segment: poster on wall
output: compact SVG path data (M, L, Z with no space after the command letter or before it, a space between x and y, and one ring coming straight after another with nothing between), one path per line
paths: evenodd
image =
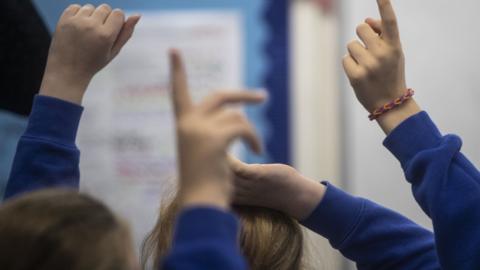
M176 180L174 123L169 96L168 50L175 47L182 52L186 63L191 91L195 99L199 100L216 90L265 89L270 93L269 105L246 109L247 115L255 125L264 142L266 153L259 157L239 148L238 152L243 159L253 162L278 162L289 163L288 116L288 17L287 1L192 1L163 1L157 4L150 1L141 1L134 3L123 1L107 1L111 6L123 8L128 13L142 13L142 18L133 37L117 58L92 81L84 101L85 110L80 126L77 142L81 150L81 190L101 199L131 223L138 247L156 220L161 201L174 193ZM35 2L52 30L61 12L71 1L52 1ZM98 0L91 4L101 4Z
M242 53L241 16L234 12L190 11L172 11L170 12L151 12L143 13L142 22L138 25L135 36L118 57L92 82L85 100L85 113L79 130L78 143L82 153L81 167L82 177L82 189L101 198L128 217L133 217L134 227L138 240L153 226L154 217L159 205L159 199L173 194L176 181L175 131L170 96L168 60L167 53L170 48L178 48L184 56L189 79L190 89L195 100L201 99L216 89L240 89L242 85Z

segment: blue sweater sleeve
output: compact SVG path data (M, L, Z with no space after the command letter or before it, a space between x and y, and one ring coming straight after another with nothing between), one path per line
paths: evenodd
M218 269L241 270L247 269L246 263L240 251L239 241L238 237L239 233L239 223L236 217L229 213L211 208L193 208L183 211L180 215L177 221L171 252L165 259L162 264L162 269L167 270L173 269L178 270L203 270Z
M480 173L460 152L462 142L460 138L454 135L442 136L425 111L411 117L398 126L385 140L384 145L396 156L405 172L406 178L412 185L414 197L426 214L432 219L439 258L444 269L480 269Z
M27 129L18 144L17 151L8 184L5 198L10 198L25 192L52 187L79 188L79 151L75 144L76 135L83 108L77 105L57 99L43 96L36 96ZM239 223L232 214L213 209L203 208L195 208L183 212L179 217L174 238L172 251L165 261L163 269L222 269L241 270L248 269L239 249L238 238Z
M328 239L331 245L345 256L356 263L358 268L362 270L396 270L414 270L418 269L427 270L440 268L435 249L433 234L429 231L414 223L402 215L378 205L366 199L354 197L325 182L328 188L323 199L311 215L302 224L319 234Z
M79 184L79 161L80 153L75 144L76 134L83 109L81 106L54 98L43 96L36 96L34 102L27 129L18 142L17 151L15 156L5 194L5 200L25 192L32 191L44 188L57 187L78 188Z

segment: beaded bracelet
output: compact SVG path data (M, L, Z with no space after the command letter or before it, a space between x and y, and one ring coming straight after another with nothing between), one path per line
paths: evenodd
M373 113L369 115L369 119L372 121L377 119L384 114L401 105L411 98L413 97L414 93L415 93L413 89L408 89L406 93L402 96L386 104L382 107L378 109L376 109Z

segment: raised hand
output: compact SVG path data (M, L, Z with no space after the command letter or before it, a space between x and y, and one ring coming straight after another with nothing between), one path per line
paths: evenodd
M402 95L406 90L404 58L398 29L397 20L392 6L389 0L377 0L379 7L382 20L376 21L372 19L368 19L357 27L357 34L363 44L357 40L353 41L348 44L348 55L344 57L343 62L344 68L358 99L367 110L371 112L398 97Z
M225 105L244 103L259 103L265 100L265 95L249 91L239 92L219 92L209 96L202 102L196 105L191 100L187 84L187 77L181 57L177 51L172 51L170 55L171 67L172 96L176 118L178 153L180 179L179 196L184 205L211 205L223 208L229 208L234 191L232 181L233 176L227 160L227 155L228 148L234 140L239 138L244 139L255 152L261 153L261 145L253 127L241 113L227 109Z
M326 188L323 184L316 182L305 177L293 168L289 166L281 164L246 164L230 156L229 160L230 166L235 176L235 196L234 203L240 205L258 206L278 210L300 221L306 219L317 206L324 196Z
M348 44L348 53L343 60L343 66L357 97L360 102L370 113L388 103L400 97L406 93L407 87L405 77L405 63L396 16L390 0L377 0L381 16L381 20L376 20L369 18L357 27L357 34L361 41L353 41ZM387 134L400 123L410 116L420 111L414 100L410 100L400 107L386 114L378 119L379 123Z
M106 3L95 8L91 5L80 6L72 5L65 10L58 23L52 42L40 94L52 96L75 103L80 104L87 87L93 76L104 67L117 55L133 34L134 29L140 18L138 15L130 17L125 21L125 14L119 9L112 10Z

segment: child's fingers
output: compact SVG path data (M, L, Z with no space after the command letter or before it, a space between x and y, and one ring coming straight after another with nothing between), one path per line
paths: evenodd
M119 9L114 9L109 15L106 19L104 25L104 26L107 30L115 39L116 40L119 34L123 27L125 20L125 15L123 11Z
M245 164L241 161L235 157L231 155L227 155L229 156L227 157L230 168L234 173L235 174L243 175L243 173L245 170L246 164Z
M353 41L349 43L347 47L350 55L357 63L361 65L369 62L371 57L369 53L365 47L358 41Z
M212 115L213 119L218 127L228 127L232 125L241 125L247 127L252 130L254 131L253 127L244 114L238 111L234 110L227 110L229 109L218 112L220 113L214 114ZM239 166L238 162L236 166Z
M241 194L245 194L251 184L252 180L253 179L243 177L238 175L234 175L233 180L233 181L235 188L235 193ZM254 179L253 181L255 181Z
M95 11L95 7L93 5L89 4L87 4L80 8L80 9L76 14L75 16L83 17L87 17L91 16L94 11Z
M253 198L250 196L249 195L248 191L244 191L242 190L237 192L237 190L235 190L233 201L233 204L239 206L255 206L255 204L253 202Z
M228 138L228 144L232 143L235 139L240 138L244 140L249 146L251 150L258 154L262 153L262 146L253 126L247 120L232 124L228 127L226 127L226 135Z
M246 121L245 117L241 112L233 110L227 110L229 109L220 112L220 113L213 115L214 121L215 121L221 125L227 125L233 123Z
M238 159L230 155L229 154L228 161L229 165L231 169L236 176L237 177L249 179L258 179L262 177L262 171L263 173L262 166L264 165L256 164L249 164L245 163Z
M192 106L192 102L188 88L187 77L184 65L182 58L180 54L177 50L170 50L170 65L171 75L172 93L172 97L175 114L178 116L184 113L189 110Z
M352 83L355 83L356 78L359 78L361 74L362 67L358 65L356 61L349 55L345 55L343 59L343 66L346 74L349 79Z
M121 50L125 44L129 41L133 34L136 26L140 19L140 15L136 15L129 17L125 23L124 23L123 27L118 35L117 39L114 44L112 51L114 55L117 55Z
M95 10L91 16L92 18L102 24L104 24L106 20L109 16L112 11L112 8L107 4L103 4L99 6L98 6Z
M77 4L73 4L66 8L61 17L62 19L65 18L72 17L76 15L81 8L81 6Z
M243 91L237 91L235 92L219 92L215 94L209 96L200 106L204 112L212 112L217 110L228 104L243 103L260 103L264 101L266 97L263 92Z
M368 18L365 20L365 24L366 23L374 30L376 34L381 35L382 33L382 22L381 20L377 20L372 18Z
M399 41L399 33L398 29L397 20L393 7L390 0L377 0L382 20L382 30L384 37L385 37L390 40L395 42Z
M369 25L365 23L359 25L356 30L358 36L366 46L369 49L374 49L378 48L380 39L379 37Z

